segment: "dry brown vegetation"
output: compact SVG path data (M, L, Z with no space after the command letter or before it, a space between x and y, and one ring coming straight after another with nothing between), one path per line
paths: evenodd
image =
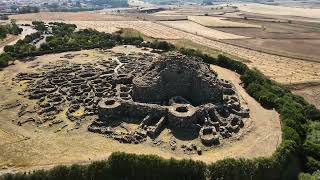
M164 25L184 31L190 33L209 38L216 39L244 39L249 37L235 35L233 34L227 33L213 29L208 28L194 22L190 21L161 21L160 23Z
M318 48L320 44L320 40L318 39L262 39L256 38L258 39L247 39L239 41L240 40L229 40L225 41L225 42L250 49L252 49L257 50L272 54L276 54L281 56L285 56L295 58L300 58L306 60L311 60L320 62L320 51L318 51Z
M301 8L288 7L280 6L269 5L250 3L246 3L248 4L236 4L236 5L239 9L239 10L247 12L256 13L267 15L277 15L296 16L312 18L320 18L320 11L319 9Z
M228 19L227 18L208 16L188 16L188 18L189 20L200 24L204 26L213 27L229 27L227 28L233 27L250 28L259 28L262 26L251 24L238 22L228 21Z
M200 37L195 37L191 37L193 41L206 46L219 50L240 58L239 60L241 60L251 68L256 68L266 75L272 79L285 84L318 81L320 80L320 73L319 71L320 67L320 63L316 62L312 62L291 58L283 57L279 56L256 51L219 42L210 40Z
M80 21L72 21L68 23L71 23L75 24L80 28L91 28L96 29L100 31L107 32L111 33L121 29L122 28L134 29L139 31L145 35L146 36L154 38L163 39L181 39L182 37L179 32L171 28L168 28L162 25L147 21L103 21L105 22L88 21L84 22Z
M289 86L289 89L291 89L293 93L297 94L303 97L309 102L313 104L319 109L320 109L320 83L304 83L302 84L296 84Z
M10 43L16 40L17 38L18 37L10 34L8 34L6 38L2 40L0 40L0 47L1 49L4 45L5 46Z

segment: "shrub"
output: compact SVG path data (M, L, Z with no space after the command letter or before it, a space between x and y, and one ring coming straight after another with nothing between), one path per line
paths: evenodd
M204 163L196 161L188 160L181 160L179 161L174 159L166 160L158 156L150 155L140 155L121 153L117 153L112 153L108 160L109 161L112 173L115 179L200 179L198 180L205 179L205 173L206 167Z
M10 61L13 61L13 59L10 55L6 53L2 53L1 55L0 53L0 67L4 67L8 66L8 65Z
M174 49L175 47L171 44L165 41L160 41L156 40L150 43L150 48L163 50L165 51L169 51Z
M242 75L243 74L247 71L249 70L247 66L239 61L232 60L232 59L226 56L219 54L221 55L218 55L217 61L217 65L219 65L219 66L227 68L236 72Z
M310 173L320 170L320 161L317 160L311 156L307 156L306 159L306 163L305 167L306 165L306 171L308 172L312 172Z
M313 157L317 159L318 160L320 160L320 144L317 144L312 142L308 140L303 144L303 145L305 154Z
M282 129L282 139L285 140L290 140L295 142L300 145L301 143L301 139L298 133L297 132L297 131L290 127L286 126L285 125Z

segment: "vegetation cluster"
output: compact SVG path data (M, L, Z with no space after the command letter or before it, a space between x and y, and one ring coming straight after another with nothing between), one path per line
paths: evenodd
M101 32L91 29L84 29L76 31L77 26L73 24L59 23L58 22L50 23L48 28L43 22L34 21L32 23L37 32L26 36L23 40L19 40L15 45L9 45L4 47L5 57L10 57L11 60L16 59L20 59L52 53L56 53L70 51L75 51L85 49L102 48L111 48L116 45L127 44L149 47L156 49L162 49L169 50L173 48L174 46L168 43L160 41L156 41L152 43L145 43L141 36L122 36L118 33L119 34L112 34ZM51 35L47 36L45 42L41 44L38 48L35 46L34 41L40 38L44 32L46 32L50 29ZM2 58L2 60L0 56L0 61L4 62L0 67L6 67L9 63L7 58Z
M22 29L18 27L18 25L14 22L9 23L11 24L1 25L0 26L0 40L1 40L7 37L7 34L17 35L21 33L22 31Z

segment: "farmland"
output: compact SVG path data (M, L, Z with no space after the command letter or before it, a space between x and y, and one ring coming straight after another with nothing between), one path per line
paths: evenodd
M188 21L161 21L161 24L178 29L179 30L205 37L213 39L244 39L248 37L240 36L236 35L222 32L217 30L211 29L200 25L194 22Z
M237 28L258 28L261 26L252 24L236 22L230 21L226 18L207 16L188 16L188 18L189 20L200 24L207 27L226 28L232 28L230 27Z

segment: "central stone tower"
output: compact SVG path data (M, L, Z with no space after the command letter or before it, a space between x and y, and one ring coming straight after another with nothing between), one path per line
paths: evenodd
M223 97L222 90L215 74L210 71L209 66L203 63L198 62L199 60L176 53L172 53L161 57L159 60L150 65L147 69L136 76L133 80L132 99L137 102L161 104L168 102L170 98L178 96L182 97L188 101L193 105L196 106L207 103L211 103L215 104L223 101Z

